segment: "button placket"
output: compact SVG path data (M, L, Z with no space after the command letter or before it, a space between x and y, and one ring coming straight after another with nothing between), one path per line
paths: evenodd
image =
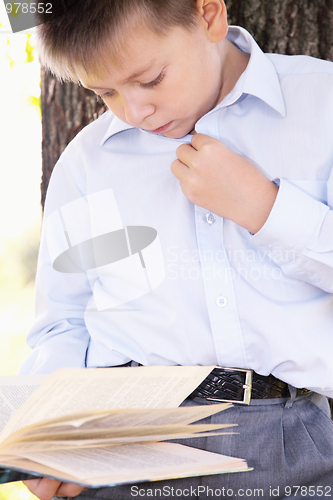
M212 214L214 218L213 224L209 223L212 219L209 212L196 205L195 212L197 239L203 278L207 307L218 363L222 366L247 366L245 356L242 331L240 325L234 288L233 276L223 239L223 219Z

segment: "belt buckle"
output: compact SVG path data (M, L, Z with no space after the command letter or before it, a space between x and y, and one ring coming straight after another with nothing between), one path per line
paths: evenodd
M245 382L243 385L243 397L242 401L238 400L225 399L221 399L209 397L207 397L207 400L218 401L222 402L235 403L240 404L249 405L251 397L252 383L252 378L253 370L249 369L242 369L226 367L216 367L226 371L240 372L245 373Z

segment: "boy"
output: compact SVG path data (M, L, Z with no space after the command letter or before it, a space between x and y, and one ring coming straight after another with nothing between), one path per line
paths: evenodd
M201 496L304 498L333 494L333 428L325 396L333 396L332 338L333 300L333 260L332 177L333 145L329 134L333 109L333 64L305 57L265 56L245 30L228 26L224 0L113 0L83 1L39 28L42 59L58 77L79 82L102 97L111 111L83 130L66 149L53 173L47 197L37 279L37 320L28 340L34 348L21 373L48 373L62 366L90 367L123 365L134 361L141 364L215 365L240 369L253 369L253 388L250 406L236 405L211 421L239 423L240 435L196 440L190 445L245 458L253 472L163 482L159 485L183 489L182 496ZM132 498L138 491L127 486L83 491L79 487L45 479L25 483L40 499L49 500L53 495L83 498ZM195 401L209 405L211 395L205 384ZM152 497L150 486L141 485L140 498ZM221 391L218 398L230 398ZM242 400L242 394L229 399ZM218 373L224 383L223 369Z

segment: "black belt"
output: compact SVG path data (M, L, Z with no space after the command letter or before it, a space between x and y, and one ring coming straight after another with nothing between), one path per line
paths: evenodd
M214 369L198 387L191 393L190 398L199 397L211 401L234 402L244 404L249 404L250 399L285 398L290 396L289 388L288 384L278 379L272 375L266 376L262 376L251 370L218 367ZM296 396L310 394L312 391L305 389L297 389Z

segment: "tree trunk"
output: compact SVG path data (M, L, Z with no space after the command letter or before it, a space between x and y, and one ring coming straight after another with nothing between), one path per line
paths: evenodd
M226 0L230 24L236 24L244 27L251 33L264 51L292 55L303 54L333 61L333 0Z

